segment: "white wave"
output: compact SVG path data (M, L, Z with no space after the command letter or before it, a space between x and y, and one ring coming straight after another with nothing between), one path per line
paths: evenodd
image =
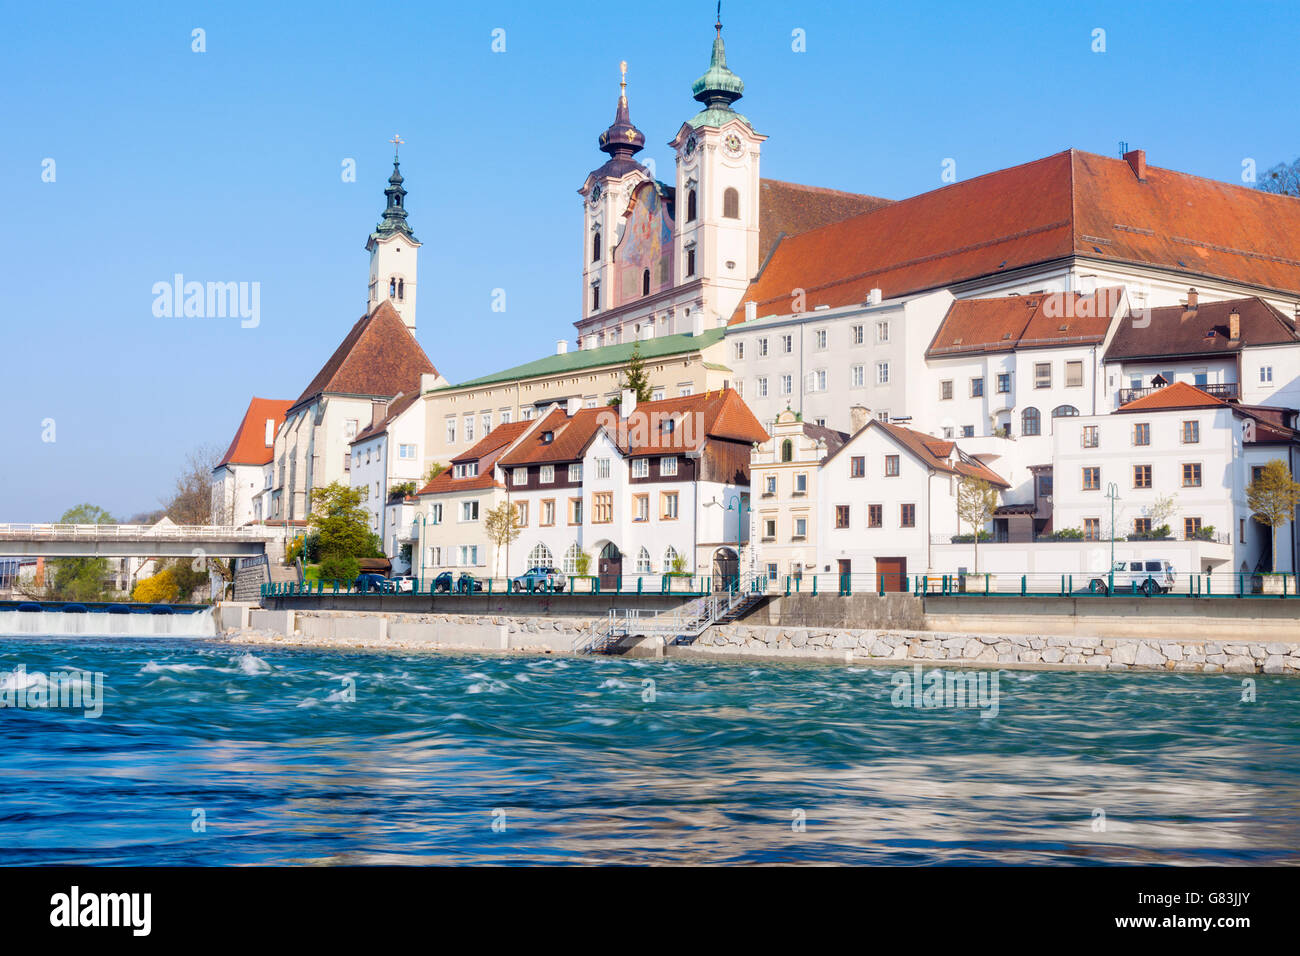
M236 661L237 669L242 673L251 676L270 672L273 668L268 662L251 653L246 652Z

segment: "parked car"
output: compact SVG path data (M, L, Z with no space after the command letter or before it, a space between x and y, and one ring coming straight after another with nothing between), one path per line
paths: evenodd
M560 592L564 590L568 579L564 573L555 568L539 566L529 569L523 574L511 580L511 590L518 592L551 591Z
M1169 560L1148 560L1116 561L1111 577L1116 592L1137 590L1144 594L1161 593L1171 590L1175 583L1175 570ZM1095 593L1107 594L1111 586L1106 577L1094 577L1090 583L1089 589Z
M380 593L394 590L392 583L384 575L376 573L362 573L356 579L354 585L356 591L363 594L375 592Z
M438 575L433 581L433 591L441 593L464 593L481 592L484 586L482 580L476 578L468 572L464 572L457 578L448 570Z
M392 576L389 580L394 584L394 590L398 593L408 593L414 591L418 582L416 576L409 574Z

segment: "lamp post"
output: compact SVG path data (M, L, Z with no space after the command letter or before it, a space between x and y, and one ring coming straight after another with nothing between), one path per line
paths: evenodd
M743 532L742 527L744 502L742 497L738 493L730 496L726 511L736 510L737 514L737 565L735 586L739 587L740 567L740 554L743 547Z
M1107 591L1113 590L1114 554L1115 530L1115 504L1119 496L1117 485L1113 482L1109 482L1106 497L1110 499L1111 509L1110 528L1109 532L1110 542L1110 562L1107 579Z
M415 517L419 519L420 523L420 532L417 541L415 554L413 556L419 563L419 571L417 575L417 579L416 594L422 590L424 562L424 547L423 543L427 521L427 513L418 513ZM415 519L412 519L412 523L414 527Z

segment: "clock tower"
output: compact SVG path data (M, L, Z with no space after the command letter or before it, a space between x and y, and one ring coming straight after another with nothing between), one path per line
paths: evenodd
M389 300L412 333L416 331L416 296L418 249L421 244L413 234L407 220L404 181L400 171L397 149L403 143L398 135L391 141L395 146L394 167L385 190L386 206L382 219L368 238L366 248L370 253L370 266L367 315L385 299Z

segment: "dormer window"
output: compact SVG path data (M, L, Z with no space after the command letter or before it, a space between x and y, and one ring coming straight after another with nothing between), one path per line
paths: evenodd
M541 440L543 444L549 444L553 442L554 436L553 431L544 431L541 436Z

